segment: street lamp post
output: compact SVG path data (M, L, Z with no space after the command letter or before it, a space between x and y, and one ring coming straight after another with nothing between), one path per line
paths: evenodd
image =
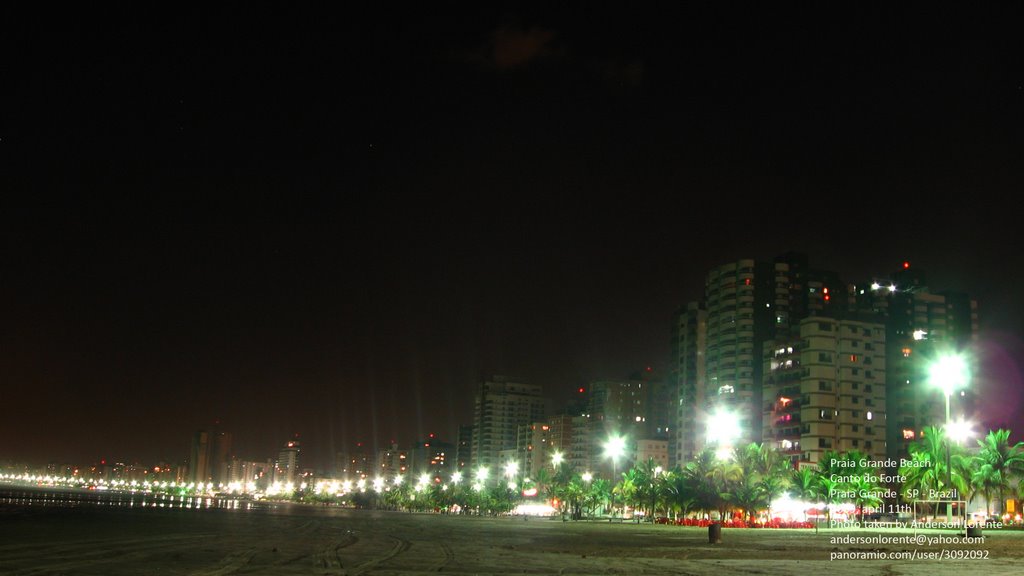
M740 424L736 413L728 409L720 408L707 420L706 433L706 439L708 443L715 443L717 447L715 457L722 460L729 458L732 443L740 437ZM712 523L709 527L709 543L721 543L721 524L725 519L720 517L718 523Z
M951 452L950 445L951 441L950 398L955 390L963 385L969 378L966 362L961 355L948 355L940 358L929 370L929 376L933 385L941 389L943 393L945 402L945 421L944 434L946 438L946 459L947 483L946 490L952 493L951 466ZM947 524L952 524L952 500L947 505Z
M518 473L519 467L518 462L512 460L507 462L505 468L505 474L508 479L508 487L512 490L518 490Z
M614 492L614 485L617 474L617 460L625 452L625 438L621 436L614 436L609 438L605 446L605 456L612 458L613 470L611 497L611 512L614 516L615 501Z
M653 523L655 518L656 496L656 490L657 479L658 475L662 472L662 466L657 466L653 471L650 485L652 506L651 507L651 522Z
M949 407L950 401L950 392L944 389L945 403L945 415L946 455L947 481L947 490L950 490L952 485L951 478L951 450L950 446L951 442L949 427L950 427L950 411ZM947 524L950 524L952 519L952 501L947 504Z

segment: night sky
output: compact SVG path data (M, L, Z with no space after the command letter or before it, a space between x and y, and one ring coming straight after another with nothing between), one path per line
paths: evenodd
M240 4L188 9L6 13L2 62L0 307L0 461L181 461L194 431L221 422L242 458L266 459L297 433L313 466L328 466L330 454L353 441L408 443L432 431L452 441L458 424L471 422L472 394L482 375L507 374L540 384L558 400L589 380L621 378L648 366L667 374L673 313L702 294L704 274L713 266L743 257L768 258L795 249L850 282L895 271L905 259L928 274L934 288L968 291L979 300L983 334L975 385L985 392L985 419L1024 431L1024 318L1020 221L1024 172L1024 42L1021 5L982 5L972 8L810 5L766 9L716 2L593 7L586 3L541 9L394 5L363 14Z

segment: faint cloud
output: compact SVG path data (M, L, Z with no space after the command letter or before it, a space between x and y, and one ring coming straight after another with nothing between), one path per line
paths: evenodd
M493 64L500 68L512 68L522 66L548 53L548 46L555 35L553 31L534 27L527 30L518 29L506 26L498 29L492 34Z

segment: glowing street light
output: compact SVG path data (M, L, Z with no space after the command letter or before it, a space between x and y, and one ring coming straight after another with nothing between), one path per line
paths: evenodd
M508 461L504 467L505 477L512 478L516 476L519 467L518 462L514 461Z
M941 357L929 367L929 382L942 391L945 399L945 433L947 437L946 447L947 491L952 486L951 475L951 465L950 442L953 438L952 433L954 432L950 418L950 398L956 390L966 385L970 375L967 363L963 356L958 354L949 354ZM947 524L952 521L952 504L947 502ZM961 427L960 433L964 433Z
M722 446L728 446L740 436L739 418L734 411L722 409L718 409L707 421L706 432L707 443L717 443Z
M583 481L587 483L591 482L593 478L593 474L590 471L583 473L581 477Z
M557 451L552 454L552 463L554 468L557 469L561 464L564 460L564 456L561 451Z
M946 434L948 439L955 441L957 444L961 444L968 439L974 436L973 423L960 418L959 420L947 424Z
M489 474L489 470L485 467L481 466L477 471L475 476L478 483L482 485L486 480Z
M964 356L958 355L947 355L940 358L929 367L929 380L932 385L942 390L946 398L946 418L949 422L949 409L948 398L959 388L965 386L970 377L970 373Z
M451 478L451 482L453 485L457 485L462 479L462 473L458 471L452 473Z
M612 459L613 467L613 475L612 479L613 485L613 489L611 495L611 509L613 516L615 507L614 496L614 483L617 476L617 466L618 458L622 456L625 452L626 442L626 438L622 436L611 436L605 444L605 456Z
M511 460L506 463L504 470L504 474L508 480L507 485L509 489L515 491L518 487L517 476L519 468L518 462Z

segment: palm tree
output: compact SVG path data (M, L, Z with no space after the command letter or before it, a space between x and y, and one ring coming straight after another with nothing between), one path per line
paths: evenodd
M669 502L671 494L669 482L671 478L672 471L663 471L656 473L652 482L653 486L652 505L653 505L652 514L652 518L657 518L657 510L661 509L665 511L666 517L669 513Z
M1008 486L1008 482L1006 478L989 463L980 463L973 471L971 477L971 486L973 490L971 501L976 493L980 493L985 497L986 503L986 516L991 515L991 497L993 491L997 491L1004 486Z
M1024 442L1019 442L1011 446L1009 442L1010 430L1000 429L996 431L991 431L982 439L978 441L979 449L977 457L979 462L990 465L994 473L997 473L1000 480L999 485L995 487L999 497L1000 515L1004 512L1005 503L1004 494L1009 488L1009 478L1011 474L1024 472Z
M638 468L634 467L623 473L621 481L613 488L613 492L620 496L619 500L622 505L624 511L626 506L630 506L636 508L643 495L643 491L646 485L646 480L641 472Z
M659 468L653 458L648 458L647 461L633 468L637 471L635 481L637 488L636 498L642 508L646 508L648 516L653 519L655 515L655 511L660 490L661 480L659 477Z
M729 499L724 495L731 492L734 486L743 480L745 476L742 467L737 463L735 455L734 458L729 460L716 459L707 474L708 487L714 495L713 500L719 513L719 517L724 520L730 503ZM734 454L740 451L736 450Z
M765 500L764 495L757 480L756 475L745 475L730 484L730 491L722 494L723 499L732 504L738 509L744 512L744 516L749 522L754 519L756 511L765 504Z
M790 482L789 493L794 499L808 501L815 501L819 498L820 492L820 477L817 471L811 468L801 468L793 471L790 476ZM804 518L806 522L806 508L804 511Z
M682 472L687 492L693 501L692 507L706 513L717 507L718 493L710 480L716 461L715 453L712 449L706 448L696 455L692 461L688 462Z
M589 488L586 492L585 501L589 510L592 510L598 506L606 507L611 503L612 486L609 480L603 479L594 479L590 484Z
M765 444L758 444L754 454L754 471L759 475L759 487L765 498L765 504L770 516L772 503L776 498L784 493L789 483L789 473L790 467L789 463L777 449Z
M858 509L860 527L864 527L864 508L878 506L884 501L877 495L881 488L876 481L870 479L875 477L870 474L861 474L855 477L854 481L847 483L848 490L856 495L854 497L854 502Z
M764 497L764 504L770 519L771 517L772 503L780 496L786 493L789 486L789 479L785 476L779 476L773 475L761 478L758 486Z
M559 500L559 505L560 511L564 514L567 509L571 519L576 520L581 519L586 497L586 488L582 479L577 475L564 483L553 486L553 496Z
M946 464L945 460L946 448L942 433L937 427L929 426L923 429L920 440L911 444L909 448L910 462L900 468L899 475L906 479L901 488L902 495L907 498L909 493L927 494L931 490L941 490L946 484Z
M677 465L673 470L663 475L663 483L666 505L674 512L676 519L680 514L685 517L691 510L695 509L697 501L692 490L684 469Z
M545 500L550 500L552 497L552 475L547 468L541 467L532 479L534 486L537 490L538 495Z
M842 484L831 479L831 477L821 474L817 482L818 492L817 497L825 503L826 519L827 523L831 524L831 505L841 501L837 494L842 489Z

